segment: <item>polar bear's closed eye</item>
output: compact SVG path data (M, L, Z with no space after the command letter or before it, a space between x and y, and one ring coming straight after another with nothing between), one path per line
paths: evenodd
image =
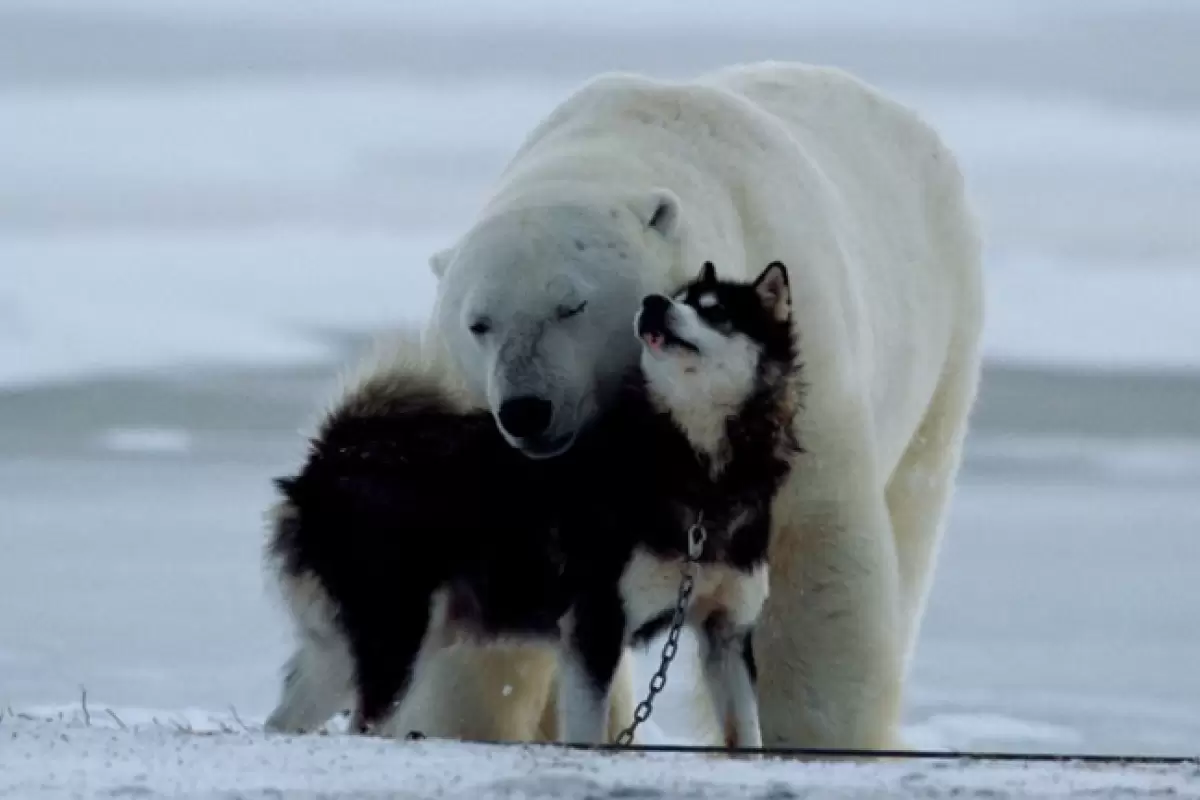
M437 314L451 354L478 397L486 400L500 430L510 443L532 457L548 457L566 451L637 360L638 346L627 325L649 285L645 270L646 240L662 247L677 225L678 204L672 196L653 194L630 206L625 196L601 202L532 209L518 208L492 217L451 250L437 254L434 267L441 270Z

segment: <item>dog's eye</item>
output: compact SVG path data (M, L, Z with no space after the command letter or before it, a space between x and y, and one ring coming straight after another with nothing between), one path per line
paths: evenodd
M491 329L491 324L489 320L481 318L476 320L469 325L469 331L474 335L478 337L487 334Z
M587 307L587 300L574 306L559 306L556 312L556 317L560 320L568 319L581 313Z

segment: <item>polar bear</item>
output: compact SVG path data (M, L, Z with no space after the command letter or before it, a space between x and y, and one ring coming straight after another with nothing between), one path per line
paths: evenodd
M724 277L747 280L762 265L778 259L790 267L806 397L793 422L803 450L775 505L770 570L771 593L755 645L764 742L768 746L883 748L897 746L903 687L919 629L978 382L983 308L980 241L957 163L938 135L913 112L843 70L798 64L761 63L725 68L679 83L630 74L602 74L577 89L526 136L476 220L454 244L429 259L439 287L423 345L455 369L478 401L487 404L506 439L533 459L562 454L611 396L615 378L637 358L629 323L640 297L681 285L705 261L715 262ZM402 727L482 738L535 738L551 734L553 656L533 650L459 651L443 656L410 705Z

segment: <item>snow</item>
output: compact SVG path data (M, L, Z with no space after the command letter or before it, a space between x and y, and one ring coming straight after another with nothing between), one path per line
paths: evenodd
M0 286L0 302L9 306L0 335L0 382L15 386L116 372L196 365L290 365L329 361L338 354L334 332L389 327L421 318L433 295L433 277L426 265L429 249L442 240L438 237L291 231L190 235L116 232L94 237L8 237L0 243L0 260L9 283Z
M1039 742L1051 749L1063 752L1078 752L1083 738L1079 731L1062 725L1018 719L1005 715L993 714L936 714L905 730L906 744L913 749L933 751L952 749L946 747L946 741L962 741L977 737L984 737L992 741L1006 742L1026 746L1030 742Z
M192 447L192 437L188 431L180 429L148 427L117 427L104 430L96 437L99 446L114 452L137 453L175 454L187 453Z
M987 278L989 308L985 324L985 354L990 361L1064 369L1070 368L1132 372L1194 371L1200 369L1200 314L1195 313L1200 301L1200 270L1193 264L1139 264L1073 263L1032 255L993 259Z
M527 0L518 6L475 0L446 0L436 3L397 4L386 0L346 0L337 9L335 21L395 25L439 25L495 27L539 25L551 28L558 26L583 26L627 33L658 26L741 26L760 29L766 24L799 29L812 25L911 30L948 29L983 26L1028 29L1032 17L1061 15L1071 0L1044 1L1042 9L1029 2L964 4L948 0L923 0L907 4L903 10L887 0L859 0L855 4L816 3L797 6L784 0L770 0L744 4L735 15L717 7L698 6L677 0L641 0L636 15L615 13L612 3L601 0L580 0L564 15L562 5L551 0ZM104 14L228 22L285 22L296 25L330 24L330 8L310 0L282 4L247 4L232 0L213 0L200 4L179 0L106 0ZM36 6L44 9L76 11L87 5L87 0L8 0L13 7ZM1120 3L1096 0L1092 4L1101 12Z
M968 763L952 759L888 761L873 764L672 754L605 754L542 746L502 746L431 741L398 743L339 735L294 737L263 735L252 723L231 714L199 720L136 720L92 706L86 719L80 709L8 717L0 722L0 796L33 800L85 796L167 798L379 797L512 798L621 797L706 798L861 798L894 796L898 792L926 797L1110 797L1125 794L1187 795L1200 787L1200 766L1035 764L988 761Z
M1200 442L1187 439L1169 441L1129 438L1120 439L1099 437L1031 436L977 437L972 443L972 456L981 459L1008 459L1021 463L1043 465L1051 469L1067 466L1105 476L1163 483L1171 481L1187 482L1200 481Z
M505 75L476 81L307 75L148 86L110 82L0 87L0 106L10 112L0 133L0 357L0 384L18 384L200 363L286 365L335 357L320 335L421 319L433 293L426 258L455 237L522 136L575 82L538 73L516 81ZM1200 239L1194 220L1200 179L1200 114L1153 108L1117 108L1103 102L999 88L956 91L899 83L886 86L934 122L959 154L983 213L989 243L987 357L997 362L1064 368L1197 370L1200 366L1200 271L1194 267ZM308 6L204 4L123 3L124 8L181 22L209 15L283 24ZM893 17L920 26L954 18L945 3L874 18L886 4L870 3L870 10L828 12L849 25L893 24ZM1032 25L1042 11L1018 4L980 4L961 18L986 28L1005 16ZM338 10L344 20L393 13L393 5L367 2ZM767 3L758 12L774 15L780 7Z

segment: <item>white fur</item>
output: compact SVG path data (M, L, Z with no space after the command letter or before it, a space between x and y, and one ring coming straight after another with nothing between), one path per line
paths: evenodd
M603 744L605 735L604 710L607 699L602 693L597 692L593 681L585 665L579 658L579 654L569 647L561 647L559 651L558 670L558 726L559 740L571 743L592 744ZM569 617L563 624L564 639L569 636L572 621Z
M284 680L278 704L265 722L266 731L301 733L319 729L335 714L352 706L354 666L346 641L336 626L333 607L318 581L308 576L292 577L281 573L278 563L272 559L267 562L271 581L278 588L280 598L290 617L298 646L283 668ZM272 525L280 524L292 511L288 503L280 502L271 509L269 516Z
M731 746L758 747L762 743L757 700L753 684L742 657L740 638L757 620L769 595L768 569L764 566L748 574L722 564L707 564L695 567L693 592L687 607L686 623L700 632L701 673L714 711L731 734L725 738ZM667 610L673 609L677 601L683 566L681 559L662 559L644 551L637 551L624 572L619 586L631 630L635 629ZM714 628L712 620L720 618L723 624Z
M553 434L568 437L604 403L612 380L639 357L628 327L642 294L673 291L710 259L722 276L749 279L776 258L787 264L808 389L794 425L805 449L775 505L770 596L756 637L763 735L769 745L894 747L907 667L915 646L978 379L982 300L979 244L955 158L917 115L842 71L801 65L759 64L719 70L682 83L607 74L588 82L555 108L524 141L479 215L434 267L442 279L427 342L460 372L472 395L492 406L512 391L538 391L554 403ZM443 694L429 697L435 723L466 686L502 684L487 671L530 664L516 653L487 664L469 659L439 665ZM547 668L510 709L532 719L544 705L551 673ZM482 343L469 335L466 322L477 312L490 316L493 337ZM588 300L585 313L558 321L553 311L569 297ZM497 709L489 704L467 714L472 724Z
M700 636L701 673L718 719L724 723L725 742L729 747L754 748L762 746L761 724L754 684L743 657L739 638L730 631Z
M706 325L692 307L672 300L667 322L676 335L696 346L698 354L672 347L659 350L644 346L640 361L650 389L652 401L663 411L670 413L695 447L709 456L715 474L723 465L727 454L722 451L727 419L737 411L753 389L759 352L754 342L740 333L724 334Z
M724 610L735 628L742 629L754 623L769 594L767 570L760 569L748 574L722 564L707 564L696 568L692 600L689 605L689 621L700 624L717 610ZM634 555L622 576L619 587L631 629L637 629L665 610L674 607L679 589L683 565L681 560L664 560L640 549Z

